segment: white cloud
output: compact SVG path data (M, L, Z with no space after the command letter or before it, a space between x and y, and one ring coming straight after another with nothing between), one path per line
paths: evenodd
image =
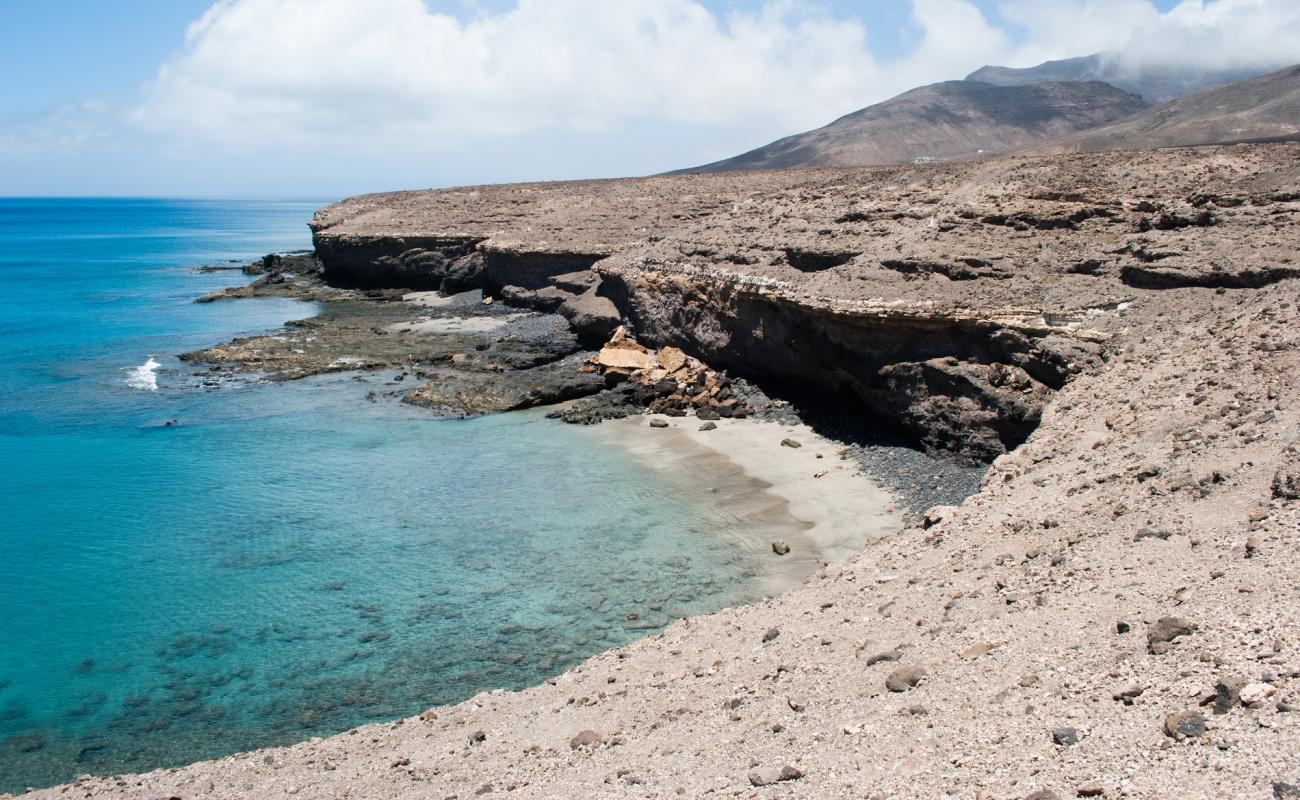
M1248 67L1300 62L1300 0L1186 0L1166 13L1147 0L995 0L1000 14L988 19L971 0L908 0L920 37L904 56L884 61L871 51L863 21L827 12L818 0L749 0L731 5L750 9L719 15L697 0L461 0L461 16L432 12L423 0L218 0L189 30L180 48L124 109L70 106L26 121L0 120L0 184L10 187L20 166L39 187L61 158L84 159L110 188L119 180L125 191L148 177L150 191L243 193L249 185L276 182L280 190L330 193L388 186L646 173L722 158L814 126L919 85L961 77L983 64L1021 66L1098 51L1119 51L1127 61Z
M1164 13L1148 0L1054 0L1048 4L1037 0L1005 0L998 5L1003 18L1024 29L1026 41L1018 51L1006 55L1007 64L1023 67L1044 61L1110 50L1131 64L1217 68L1249 68L1278 66L1300 62L1300 3L1295 0L1186 0Z
M228 141L268 136L314 139L439 139L525 134L542 129L601 129L637 120L734 125L761 121L797 125L866 98L881 69L869 53L861 23L814 16L794 2L772 2L753 13L736 13L723 20L692 0L522 0L515 9L466 21L430 12L420 0L223 0L190 28L184 50L161 70L134 117L143 125Z

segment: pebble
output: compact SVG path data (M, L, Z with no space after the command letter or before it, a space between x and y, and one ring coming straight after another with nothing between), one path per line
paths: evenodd
M926 670L918 665L908 665L897 668L886 677L886 688L892 692L903 692L914 688L926 674Z
M778 555L783 556L790 552L790 546L783 540L774 540L771 545L773 552Z
M803 777L802 771L792 766L786 765L781 768L769 767L751 770L748 775L748 779L753 786L764 786L783 781L797 780Z
M1242 688L1246 686L1248 682L1246 679L1238 677L1223 677L1217 682L1215 690L1214 713L1221 715L1227 713L1239 703Z
M763 634L762 640L764 643L772 641L780 635L780 631L779 628L774 627L769 629Z
M713 421L707 421L699 426L698 430L702 432L706 432L716 430L718 426Z
M1168 652L1174 641L1180 637L1189 635L1196 630L1196 625L1178 617L1163 617L1148 627L1147 635L1149 652L1157 655Z
M787 447L797 449L802 447L802 443L794 439L786 438L781 441L781 445Z
M602 735L593 730L588 729L580 732L571 739L569 744L572 749L578 749L586 747L591 747L599 744L604 741Z
M1197 738L1203 736L1206 732L1206 720L1199 712L1191 711L1184 711L1171 714L1166 717L1164 723L1164 731L1170 737L1178 741L1188 738Z
M1066 746L1071 746L1077 744L1078 740L1078 734L1077 730L1071 727L1060 727L1052 730L1052 736L1053 740L1057 745Z
M1241 688L1240 693L1240 701L1242 705L1254 708L1262 705L1265 701L1274 696L1277 692L1276 688L1266 683L1251 683Z
M650 427L659 429L668 428L669 424L665 420L659 419L652 419L649 423Z

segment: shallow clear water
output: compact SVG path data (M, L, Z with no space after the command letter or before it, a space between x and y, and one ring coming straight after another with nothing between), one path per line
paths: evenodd
M207 389L174 354L315 313L311 304L265 300L197 305L193 297L243 279L239 273L198 274L191 268L309 246L305 222L318 203L0 200L0 792L59 782L83 773L140 771L344 730L361 723L404 716L487 689L531 685L602 649L628 642L672 618L750 599L755 568L711 513L708 491L645 469L624 452L594 447L591 435L530 412L463 421L436 420L391 402L365 402L372 384L347 377Z

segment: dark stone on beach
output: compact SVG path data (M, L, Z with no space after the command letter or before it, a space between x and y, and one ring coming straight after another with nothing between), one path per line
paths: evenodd
M696 414L697 418L704 421L711 421L718 420L720 416L717 411L709 407L703 407L698 410Z
M1272 790L1275 800L1300 800L1300 785L1293 784L1285 782L1275 782L1272 786Z
M777 540L772 542L771 546L774 553L780 556L784 556L790 552L790 546L783 540Z
M1063 746L1072 746L1078 743L1078 734L1077 730L1071 727L1061 727L1052 730L1052 737L1055 744Z
M1240 703L1240 692L1249 683L1248 679L1239 677L1222 677L1216 685L1214 703L1214 713L1218 715L1226 714Z
M669 424L665 420L657 419L653 419L649 422L649 426L653 428L668 428Z
M780 630L774 627L767 630L763 635L762 640L764 643L772 641L780 635Z
M803 446L802 445L801 442L790 438L786 438L781 441L781 445L787 447L797 449Z
M486 741L486 733L482 730L478 730L471 734L468 740L468 744L471 746L476 746L481 744Z
M1199 712L1191 711L1184 711L1168 715L1164 722L1164 732L1170 737L1178 741L1190 738L1197 738L1203 736L1206 732L1206 720Z
M711 421L707 421L700 425L698 429L699 431L704 432L712 431L717 429L717 425Z
M579 749L587 747L593 747L603 742L603 737L598 732L588 729L580 732L570 740L570 745L571 749Z

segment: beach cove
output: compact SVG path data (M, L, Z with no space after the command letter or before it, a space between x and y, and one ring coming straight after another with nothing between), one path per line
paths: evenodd
M460 421L397 402L406 385L392 369L360 374L341 369L290 383L212 373L175 358L181 352L329 309L284 297L195 305L191 300L231 282L249 251L292 247L304 206L288 206L265 233L251 227L248 246L205 239L202 232L247 219L244 207L178 203L116 207L110 203L39 210L102 219L103 232L74 237L59 228L11 246L10 252L41 266L50 258L86 274L42 273L46 287L25 284L21 261L6 267L12 301L44 293L48 330L61 325L65 338L36 344L10 337L6 355L12 402L5 410L4 646L0 660L0 773L9 792L97 773L142 771L340 732L362 723L401 717L486 690L523 688L688 616L774 595L877 534L892 504L830 443L808 431L761 422L725 424L711 434L649 428L642 419L585 428L546 419L540 409ZM71 327L48 302L51 279L64 281L69 315L103 304L116 329L90 315ZM823 510L808 491L783 492L786 479L841 496ZM465 328L453 314L419 333L434 337ZM142 322L122 335L120 325L134 312ZM779 443L793 434L805 445L798 451ZM777 539L792 547L788 556L772 552Z

